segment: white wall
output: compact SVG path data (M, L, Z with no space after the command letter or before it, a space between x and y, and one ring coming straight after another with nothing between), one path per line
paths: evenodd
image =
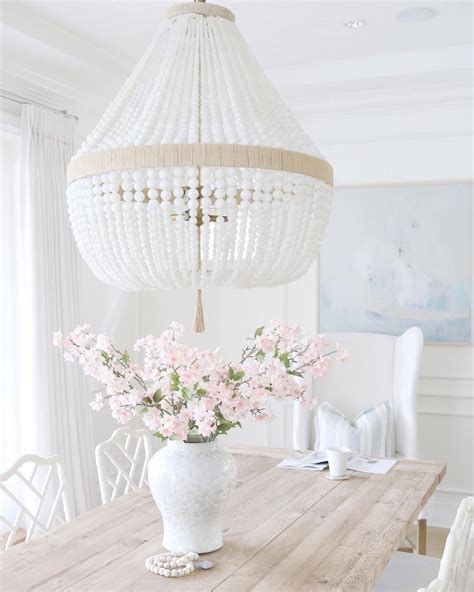
M421 454L423 458L439 460L447 463L448 469L447 474L433 498L429 508L429 517L434 524L449 525L453 518L457 506L462 498L473 494L474 489L473 476L474 458L474 401L473 346L462 346L432 345L425 348L418 391L418 410Z

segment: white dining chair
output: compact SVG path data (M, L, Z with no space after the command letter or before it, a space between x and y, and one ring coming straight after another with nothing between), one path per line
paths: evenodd
M102 504L110 502L120 496L135 490L147 484L147 471L148 463L154 453L152 437L148 429L135 429L123 427L115 430L109 439L96 446L95 454Z
M315 395L321 401L327 401L336 407L350 420L366 409L385 400L392 401L395 424L395 454L405 457L414 458L418 457L418 431L416 391L423 349L423 334L419 328L413 326L398 337L384 334L356 333L330 333L324 334L331 344L339 342L348 352L349 357L344 363L331 365L327 372L315 385ZM293 418L293 447L297 450L313 450L315 441L314 424L314 413L306 406L295 402ZM418 552L424 554L426 547L426 520L423 514L418 521Z
M443 554L441 560L436 558L397 552L393 556L373 590L375 592L405 592L418 590L418 592L465 592L474 590L474 497L464 498L461 503L456 514L455 520L447 538Z
M4 526L1 539L3 550L20 542L30 542L32 538L68 521L72 518L69 502L65 474L62 458L58 456L42 457L32 454L28 454L21 457L6 471L0 474L0 521Z
M456 515L455 521L446 541L445 548L442 556L438 578L426 588L419 592L437 590L436 586L445 585L445 592L456 592L460 590L474 590L474 497L468 497L462 501Z

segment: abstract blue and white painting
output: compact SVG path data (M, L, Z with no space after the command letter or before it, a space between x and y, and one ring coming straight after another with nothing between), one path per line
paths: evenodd
M322 243L320 263L320 332L343 331L376 332L398 335L414 324L422 329L426 341L467 342L471 340L472 242L472 185L467 183L448 184L349 188L336 190L329 224Z

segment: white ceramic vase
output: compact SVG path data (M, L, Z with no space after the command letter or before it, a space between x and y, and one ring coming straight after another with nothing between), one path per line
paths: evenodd
M149 462L148 471L149 486L155 501L161 513L164 525L163 547L168 551L187 553L187 552L206 553L223 547L222 528L222 516L225 503L235 484L236 478L236 466L232 455L215 442L205 443L185 443L181 441L169 441L166 446L160 449Z

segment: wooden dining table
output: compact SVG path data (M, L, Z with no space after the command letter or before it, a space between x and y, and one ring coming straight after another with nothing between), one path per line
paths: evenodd
M349 479L342 481L327 480L325 472L276 468L277 463L292 451L247 447L232 449L238 468L237 485L227 504L224 521L224 547L204 557L215 564L211 570L197 570L188 576L174 579L155 575L144 569L147 556L162 552L162 521L148 488L142 488L83 514L46 535L11 548L0 554L1 567L0 586L2 591L90 591L111 592L126 591L227 592L360 591L371 590L393 553L402 543L406 531L435 490L447 469L443 463L401 459L385 476L352 472Z

